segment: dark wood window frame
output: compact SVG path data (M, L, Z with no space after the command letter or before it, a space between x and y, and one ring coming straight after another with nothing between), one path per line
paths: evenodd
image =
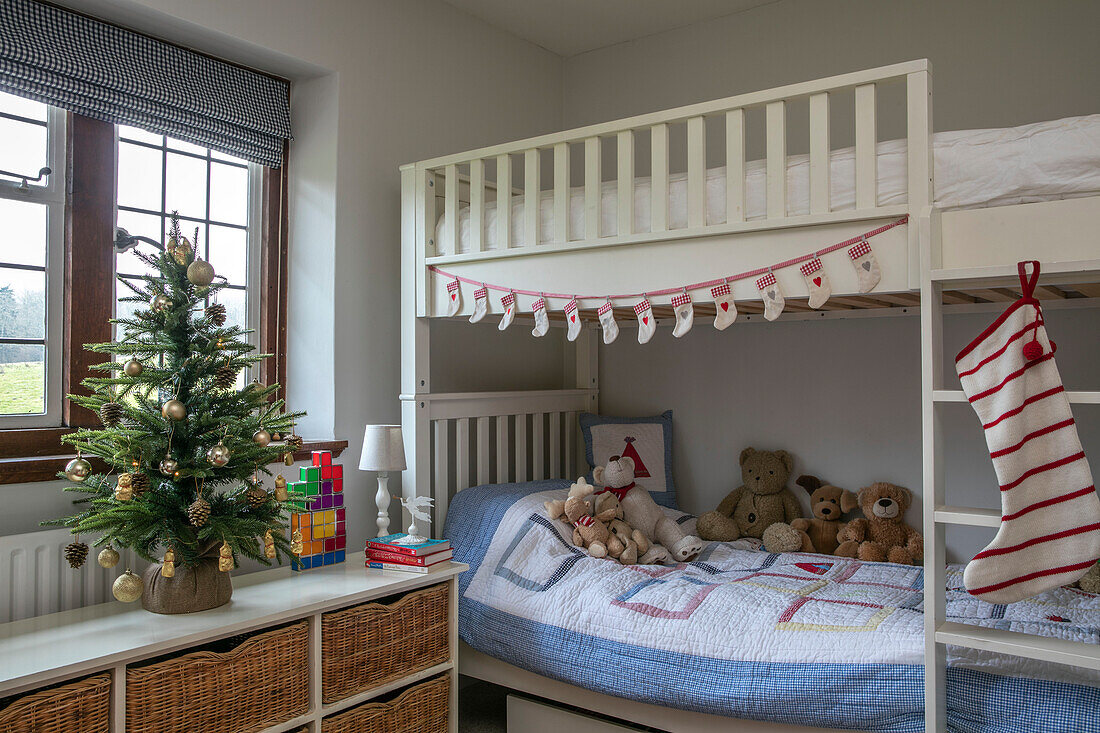
M85 351L83 344L110 340L114 302L114 216L117 158L114 125L69 113L66 144L67 152L63 350L62 395L84 392L79 382L89 373L89 367L105 357ZM279 169L264 168L261 185L261 255L259 340L261 351L274 355L261 364L259 378L266 383L280 383L279 397L285 397L288 242L288 176L286 163ZM59 439L79 427L98 427L100 423L96 414L63 400L61 424L55 427L0 430L0 484L53 480L72 455ZM331 450L337 456L347 447L347 440L307 442L294 458L306 460L311 450Z

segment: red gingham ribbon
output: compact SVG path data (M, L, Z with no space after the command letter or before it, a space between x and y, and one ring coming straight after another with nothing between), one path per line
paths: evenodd
M759 278L756 282L756 288L762 290L765 288L776 284L776 279L773 273L769 273L764 276Z
M671 299L671 303L673 307L679 307L690 303L691 301L690 296L686 293L682 293L675 296Z
M545 300L544 298L540 298L533 302L532 309L536 312L541 310L545 310L546 306Z
M448 292L453 292L459 289L461 283L456 279L447 284L447 288Z
M488 291L486 286L482 286L474 291L474 299L482 299L487 298Z
M730 287L728 283L724 283L711 289L711 293L712 297L716 299L720 297L730 295L731 291Z
M822 264L819 258L815 258L800 267L800 271L804 276L808 276L822 269Z
M869 243L865 241L863 241L848 250L848 254L851 259L855 260L870 253L871 249Z
M641 301L634 306L634 310L637 316L641 316L645 312L651 309L651 304L647 297Z
M571 313L578 309L578 303L575 298L566 303L564 310L567 313Z
M512 306L515 302L515 293L509 292L501 298L501 303L505 308Z
M611 311L613 307L611 303L607 302L599 307L598 311L598 315L602 316Z

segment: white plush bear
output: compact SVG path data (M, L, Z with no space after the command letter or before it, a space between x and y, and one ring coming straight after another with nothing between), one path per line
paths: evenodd
M605 487L596 494L611 491L619 498L625 521L634 528L640 530L648 539L649 543L664 546L676 561L687 561L703 550L704 542L697 537L686 534L680 525L665 515L645 488L635 486L634 479L635 463L630 457L612 456L606 467L596 467L592 474L597 485Z

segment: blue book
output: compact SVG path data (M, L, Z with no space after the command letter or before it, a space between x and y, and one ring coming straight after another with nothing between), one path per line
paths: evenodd
M407 536L404 532L374 538L366 542L367 549L376 549L403 554L415 557L419 557L450 549L450 540L440 540L430 539L422 543L409 545L405 544L393 544L394 541Z

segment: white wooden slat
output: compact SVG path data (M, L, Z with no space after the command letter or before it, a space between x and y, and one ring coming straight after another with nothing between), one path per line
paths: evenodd
M651 230L655 232L668 230L669 192L669 141L667 124L658 124L651 127Z
M786 133L785 120L786 104L783 100L766 104L766 214L768 219L779 219L786 217Z
M503 154L496 157L496 199L497 221L497 242L500 249L507 249L511 247L512 187L512 178L511 157L507 154Z
M456 458L455 465L456 485L455 492L470 487L470 419L460 418L456 420Z
M546 478L545 461L545 439L544 435L545 429L545 413L538 412L532 414L532 479L537 481Z
M572 480L574 472L577 468L577 461L575 453L576 449L576 442L573 438L574 429L577 424L577 412L570 411L565 413L564 429L565 467L565 477Z
M633 233L634 217L634 131L628 130L617 133L617 235L621 236Z
M535 246L539 244L540 224L539 202L540 196L540 160L538 148L525 151L524 159L524 246Z
M809 102L810 128L810 214L830 212L830 160L829 97L828 93L820 93L811 96Z
M561 478L561 466L562 462L561 443L561 413L556 411L549 414L549 439L550 479L557 479Z
M489 429L489 417L481 417L476 419L476 430L477 480L479 486L490 483L489 462L490 452Z
M435 484L432 494L435 498L433 530L441 530L447 513L450 491L449 479L450 475L449 464L449 420L437 420L432 422L434 427L434 472Z
M485 222L485 184L484 161L480 159L476 159L470 162L470 235L469 250L477 252L486 250L484 238Z
M602 181L600 137L590 137L585 140L584 147L584 153L585 167L584 172L585 228L584 237L589 240L598 239L601 235L600 231L601 213L601 189Z
M702 116L690 118L687 122L688 168L688 189L687 202L688 216L687 225L691 228L706 226L706 153L705 120Z
M456 164L446 165L445 172L444 212L445 218L444 241L439 249L440 253L458 254L459 225L458 220L458 173Z
M571 235L569 228L570 171L569 150L569 145L563 142L555 145L553 149L554 161L554 204L553 209L554 223L553 242L569 242Z
M875 84L867 84L855 87L855 146L856 168L856 209L874 208L877 204L876 138L877 134L876 119Z
M500 415L495 418L496 422L496 475L495 479L497 483L504 483L510 481L509 456L509 429L510 415Z
M744 109L735 109L726 113L726 177L727 223L744 221L744 167L745 163L744 144Z
M514 418L515 465L515 480L518 482L524 482L528 480L527 462L527 428L528 416L525 414L516 414Z

